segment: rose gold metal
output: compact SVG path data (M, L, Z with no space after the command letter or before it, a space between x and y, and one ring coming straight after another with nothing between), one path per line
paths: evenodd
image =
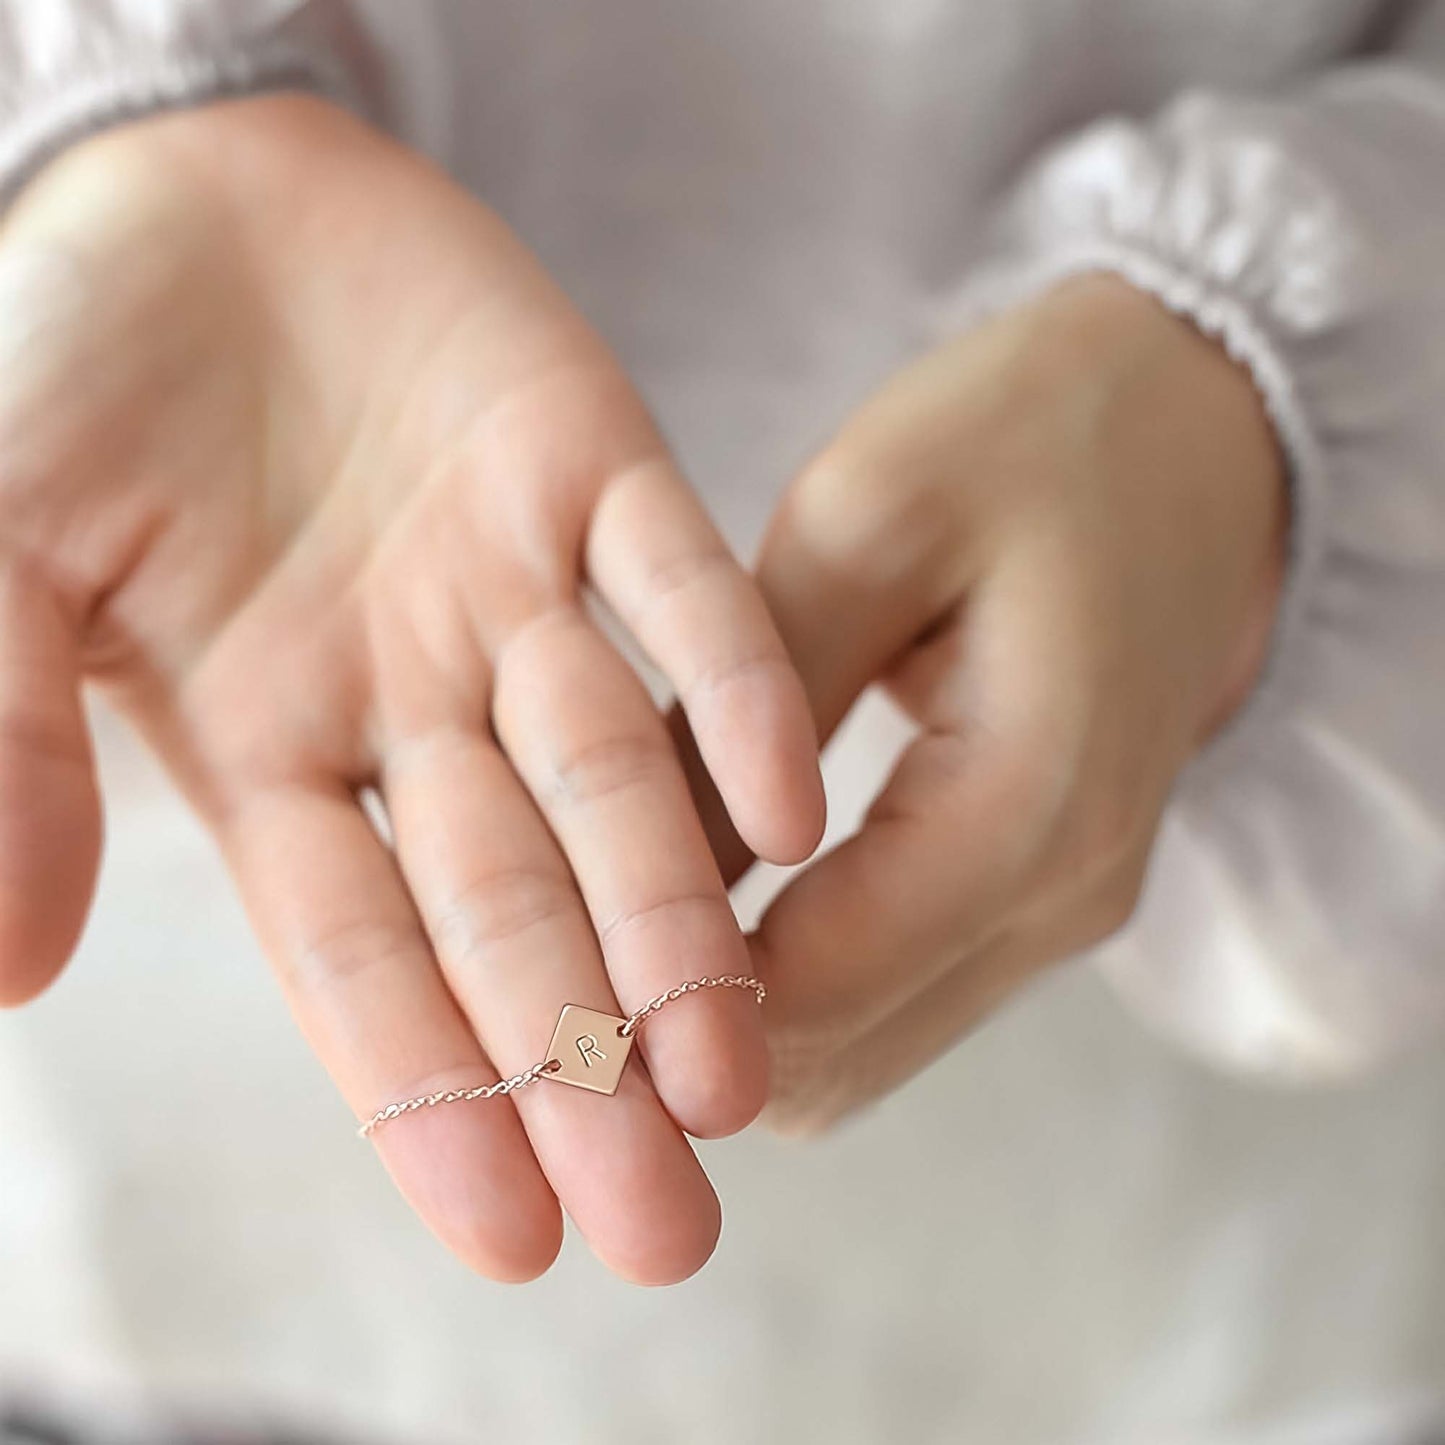
M621 1029L625 1037L632 1034L651 1016L672 1002L687 994L706 989L725 987L752 989L760 1006L767 997L766 987L756 977L739 975L724 975L714 977L703 977L685 982L657 996L630 1015Z
M488 1098L509 1094L556 1070L556 1061L548 1059L511 1078L489 1085L465 1089L440 1091L391 1104L376 1113L358 1129L360 1137L367 1137L383 1124L408 1113L442 1104Z
M634 1035L621 1033L627 1019L568 1003L561 1011L548 1051L547 1059L559 1061L559 1066L551 1075L554 1081L608 1095L614 1095L633 1045Z
M768 995L764 983L750 975L722 975L695 978L657 995L625 1018L571 1004L563 1006L546 1058L521 1073L489 1085L441 1091L389 1104L359 1126L358 1134L365 1139L384 1124L411 1112L444 1104L504 1096L544 1078L610 1095L615 1093L638 1030L656 1013L687 994L713 988L747 988L754 992L760 1006Z

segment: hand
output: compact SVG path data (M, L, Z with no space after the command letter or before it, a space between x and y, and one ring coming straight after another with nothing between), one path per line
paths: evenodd
M869 683L882 682L921 729L856 836L795 879L765 916L753 946L769 987L768 1015L774 1053L773 1123L786 1130L816 1129L908 1078L1039 970L1114 932L1132 913L1162 809L1179 769L1246 696L1265 655L1282 565L1286 502L1280 458L1250 379L1211 341L1121 280L1081 277L949 345L905 372L865 405L787 494L764 546L759 575L827 736Z
M359 1118L405 1096L508 1077L541 1059L564 1001L623 1012L696 973L746 972L749 960L665 731L644 689L583 608L584 580L597 589L676 686L740 832L765 856L799 859L816 843L823 808L807 702L760 600L681 481L645 409L605 348L500 222L417 157L322 102L278 95L150 120L86 141L33 181L0 232L0 992L15 1003L42 989L73 947L92 887L101 824L79 689L94 680L148 737L217 837L301 1026ZM682 1131L718 1135L748 1123L766 1096L766 1047L752 997L722 990L685 1001L651 1022L615 1099L552 1085L408 1116L375 1135L383 1160L421 1215L459 1256L496 1278L524 1279L547 1267L561 1240L560 1199L603 1260L633 1280L672 1281L702 1264L718 1233L718 1205ZM370 827L357 795L374 785L387 805L394 851Z

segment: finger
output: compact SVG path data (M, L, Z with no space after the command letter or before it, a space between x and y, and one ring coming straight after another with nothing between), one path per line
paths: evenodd
M740 568L692 491L682 482L664 455L632 467L605 488L596 506L588 541L588 570L600 592L675 687L706 766L741 837L761 856L779 863L799 862L815 849L823 830L824 802L813 723L801 684L753 581Z
M924 503L930 489L914 458L896 456L889 390L861 411L846 431L791 484L766 534L757 564L758 585L784 644L805 686L818 735L826 742L860 694L922 635L954 611L974 565L954 517ZM696 804L724 877L734 882L752 862L751 853L728 819L685 720L677 718L671 723Z
M1026 749L990 735L930 732L908 747L858 833L793 880L766 912L752 945L766 967L770 1021L778 1027L823 1031L838 1045L858 1035L933 983L965 948L973 948L999 931L1019 895L1046 826L1048 803Z
M392 859L349 793L337 785L286 783L255 792L218 818L218 833L245 901L301 1028L360 1120L391 1103L439 1090L493 1082L499 1077L447 990ZM561 1246L561 1212L508 1098L491 1098L420 1111L379 1129L371 1139L400 1190L439 1238L469 1265L498 1280L523 1280L545 1271Z
M462 727L439 727L388 747L384 787L403 867L454 994L498 1068L513 1074L544 1060L561 1007L568 1002L616 1015L620 1013L588 916L556 844L509 764L492 741ZM716 1198L688 1143L662 1107L644 1070L627 1067L615 1096L607 1097L546 1080L514 1096L537 1157L566 1209L596 1254L616 1272L638 1283L667 1283L687 1277L706 1261L716 1242L720 1219Z
M869 446L844 439L806 470L789 489L765 537L756 569L762 593L806 688L820 736L828 738L862 691L916 638L939 622L962 594L972 565L952 518L925 504L928 494L910 468L880 443Z
M498 660L494 714L499 738L569 859L601 946L617 996L628 1011L692 976L745 971L747 951L661 718L635 675L580 612L563 608L537 621L510 643ZM754 1119L766 1096L766 1053L756 1001L743 990L717 990L681 1002L652 1019L639 1037L657 1088L673 1117L691 1132L709 1137L732 1132Z
M967 612L928 641L895 657L883 675L913 702L924 701L925 730L902 757L858 834L798 877L777 899L759 930L767 957L770 1015L784 1025L809 1019L837 1028L866 1028L929 985L957 956L992 939L1051 866L1082 773L1099 689L1085 620L1056 579L1060 569L1047 550L1019 549L973 588Z
M837 1042L810 1028L770 1030L774 1086L764 1118L770 1128L781 1135L800 1136L821 1133L860 1107L880 1100L928 1067L1022 986L1052 957L1049 940L1026 928L1007 932L952 963L936 980L864 1034Z
M716 865L725 885L730 888L754 863L756 856L743 840L732 823L723 800L700 755L686 717L679 706L672 706L667 714L667 727L680 761L695 810L709 843Z
M1028 908L1018 910L989 937L956 946L934 978L865 1030L821 1027L808 1019L769 1028L774 1087L765 1116L771 1128L784 1133L812 1133L828 1127L852 1110L891 1091L922 1070L1050 965L1076 957L1122 928L1134 913L1143 884L1154 830L1150 826L1102 871L1075 861L1052 876L1047 887L1031 886Z
M83 927L93 891L101 846L101 811L88 730L81 701L81 663L77 629L62 602L23 558L0 554L0 1005L21 1004L45 988L68 959Z

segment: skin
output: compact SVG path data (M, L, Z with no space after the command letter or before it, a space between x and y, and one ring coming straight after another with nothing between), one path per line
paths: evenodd
M1288 509L1283 466L1254 386L1218 345L1121 280L1100 275L1077 278L959 338L905 370L858 410L786 493L762 550L759 577L826 738L868 685L883 685L919 729L857 835L799 875L774 903L751 942L756 965L769 982L768 1018L775 1075L768 1119L783 1132L815 1132L908 1079L1043 969L1116 931L1133 912L1160 817L1178 772L1247 697L1265 660L1284 560ZM731 875L748 861L694 768L718 854Z
M808 702L755 586L731 559L605 346L496 217L418 157L319 101L275 95L117 128L70 151L30 184L0 230L0 1000L15 1005L43 990L71 952L89 904L102 830L81 686L98 686L147 738L216 837L298 1022L359 1119L398 1098L510 1076L540 1060L563 1001L622 1014L686 976L748 970L749 958L663 721L585 607L584 583L605 599L675 686L738 832L764 857L800 861L821 835L823 804ZM682 1001L648 1024L615 1099L550 1084L410 1116L374 1136L381 1159L424 1220L470 1266L501 1281L535 1277L558 1252L564 1207L599 1257L628 1280L670 1283L700 1267L718 1238L719 1206L686 1138L735 1132L764 1105L768 1055L753 997L719 990ZM369 788L385 803L395 847L377 837L359 798Z

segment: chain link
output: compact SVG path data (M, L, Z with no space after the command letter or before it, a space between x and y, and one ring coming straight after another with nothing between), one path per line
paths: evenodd
M464 1089L443 1090L390 1104L376 1113L358 1128L359 1137L366 1138L382 1125L409 1113L450 1103L487 1099L512 1093L557 1070L561 1065L558 1060L548 1059L533 1065L523 1072L493 1084ZM653 998L629 1015L616 1031L622 1037L632 1037L647 1020L680 997L706 989L721 988L747 988L753 990L760 1006L768 995L765 985L754 976L729 974L689 980Z
M753 989L761 1006L768 994L765 985L755 977L740 975L722 975L713 977L707 976L685 982L657 996L632 1013L618 1031L621 1036L630 1038L647 1019L670 1003L688 994L704 989L724 987Z

